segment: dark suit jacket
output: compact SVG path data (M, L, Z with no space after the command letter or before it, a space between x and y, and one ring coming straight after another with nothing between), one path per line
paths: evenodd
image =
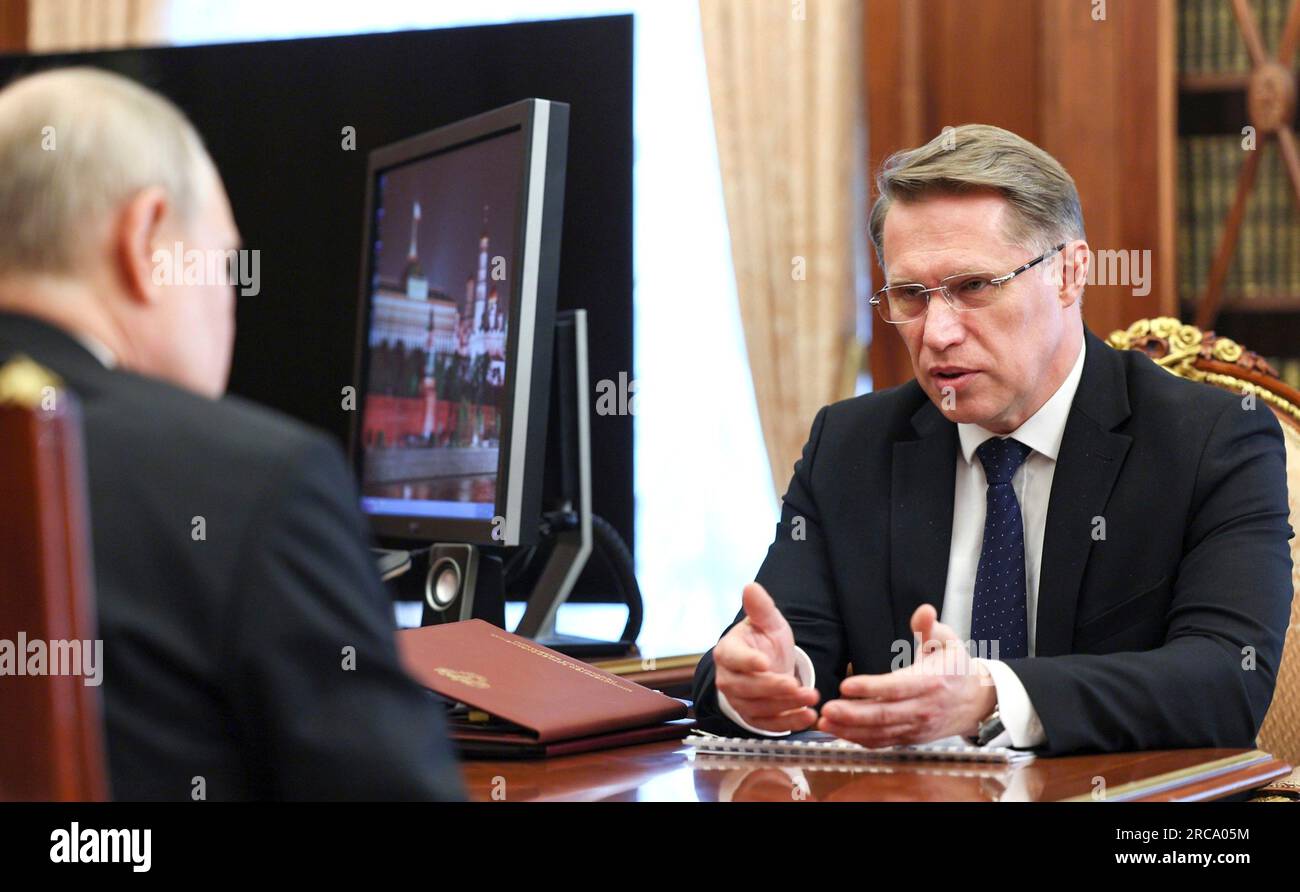
M338 447L321 433L237 398L212 401L150 378L104 367L80 343L54 327L27 317L0 312L0 360L23 352L60 375L82 404L99 628L104 644L103 692L110 780L114 799L189 799L200 777L208 798L458 799L464 792L435 700L402 673L395 650L392 609L369 553L353 480Z
M1043 545L1034 657L1006 661L1023 683L1045 729L1047 754L1208 746L1251 747L1272 696L1292 594L1284 446L1278 421L1261 400L1249 411L1240 395L1174 377L1138 351L1115 351L1085 329L1085 363L1055 468ZM819 411L785 497L776 537L757 576L792 625L796 642L812 659L821 700L835 699L848 662L856 673L889 673L895 641L912 642L908 619L923 602L942 610L951 533L958 434L915 381L831 405ZM729 733L746 733L720 715L711 653L698 665L694 694L698 716ZM791 537L795 517L804 517L804 539Z

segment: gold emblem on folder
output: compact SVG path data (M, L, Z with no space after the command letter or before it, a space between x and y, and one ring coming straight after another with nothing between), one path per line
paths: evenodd
M490 683L486 677L478 673L453 669L445 667L437 667L435 670L438 674L447 678L475 688L485 689L490 687Z

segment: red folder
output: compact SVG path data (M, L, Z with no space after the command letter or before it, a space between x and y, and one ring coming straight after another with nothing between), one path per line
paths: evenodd
M405 668L417 681L450 701L467 706L449 714L450 733L463 755L501 758L558 755L684 736L689 727L686 704L477 619L398 631L397 643Z

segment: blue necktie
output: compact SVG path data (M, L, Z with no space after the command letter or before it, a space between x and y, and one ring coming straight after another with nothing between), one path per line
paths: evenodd
M987 479L986 515L972 607L971 637L981 649L978 655L1003 660L1028 656L1024 532L1021 510L1010 480L1032 449L1014 439L993 437L976 449ZM999 643L995 654L987 642Z

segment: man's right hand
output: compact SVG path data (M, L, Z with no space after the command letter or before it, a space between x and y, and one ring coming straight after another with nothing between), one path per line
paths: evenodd
M714 647L715 683L718 691L726 696L728 703L745 722L762 730L777 732L804 730L815 722L818 716L813 708L819 701L819 692L814 688L800 685L795 676L795 647L792 631L771 597L762 586L755 582L746 586L743 592L743 607L747 617L732 628Z

